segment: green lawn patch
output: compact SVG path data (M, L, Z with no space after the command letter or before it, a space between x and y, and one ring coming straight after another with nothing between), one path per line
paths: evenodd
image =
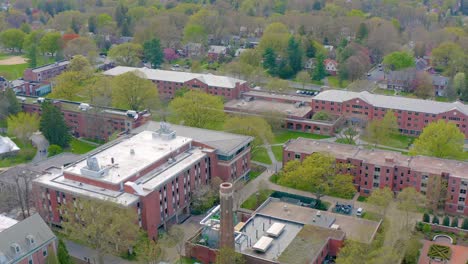
M367 202L368 197L363 196L359 196L357 200L357 201L362 202Z
M20 150L16 156L13 156L0 159L0 167L9 167L31 161L34 157L36 153L36 149L31 143L27 142L28 143L23 143L20 141L16 139L12 139L20 149Z
M349 85L349 81L347 80L342 80L340 84L340 82L338 77L336 76L329 76L328 79L328 83L330 87L339 88L344 88L348 86Z
M10 80L14 80L19 78L22 77L25 69L28 68L28 64L26 62L25 64L9 65L0 65L0 75L5 77L6 79Z
M259 206L275 191L271 190L267 189L268 190L261 190L256 193L253 194L242 203L241 207L250 210L256 210L258 206Z
M284 143L288 141L290 139L296 139L299 137L314 139L321 139L330 138L330 136L324 135L315 134L297 131L293 131L284 130L275 132L275 136L274 141L275 144Z
M413 143L416 138L404 135L398 134L396 134L391 136L388 142L384 144L383 143L379 144L382 145L395 148L404 149L409 149L409 148ZM383 147L377 147L379 148L386 149ZM366 140L365 136L364 138L363 136L363 140Z
M266 168L262 166L255 164L252 163L251 166L251 168L249 176L249 180L253 180L257 177L262 173L264 172Z
M348 140L348 139L343 138L339 138L334 142L344 144L356 145L356 144L353 139L350 143Z
M322 85L325 83L322 81L311 80L310 84L311 83L317 85Z
M266 149L263 147L259 147L252 151L252 155L251 159L254 161L260 162L266 164L272 164L272 162L268 154Z
M282 162L283 156L283 146L272 146L271 148L273 153L275 157L278 162Z
M197 260L190 258L186 257L182 257L177 261L174 263L189 264L193 264L198 262Z
M434 244L430 246L427 256L433 259L448 260L451 258L451 249L447 246L435 244Z
M446 97L436 96L435 99L435 101L442 102L452 102L452 100L450 100L450 99Z
M372 91L374 92L372 93L384 95L388 95L393 96L395 93L395 91L393 90L378 88Z
M369 211L366 211L362 214L362 218L369 220L376 221L380 221L381 217L380 218L379 214Z
M70 147L67 150L73 153L78 154L84 154L96 148L97 146L89 144L90 143L83 142L75 138L73 138L70 143Z

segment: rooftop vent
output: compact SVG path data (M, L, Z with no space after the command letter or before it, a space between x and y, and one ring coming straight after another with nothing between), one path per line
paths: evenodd
M132 147L132 149L130 149L130 153L131 155L135 155L135 151Z
M46 99L42 97L38 97L40 98L37 98L37 103L43 103L45 100Z
M90 105L86 103L80 103L79 108L81 111L86 111L90 109Z
M175 131L171 128L170 124L165 122L161 122L160 124L160 128L155 132L157 133L153 133L153 138L160 138L166 140L170 140L175 138L176 136L176 135Z
M81 168L80 170L83 175L92 177L97 178L103 177L103 176L107 175L108 171L109 171L109 167L101 167L96 157L88 157L86 161L86 167Z

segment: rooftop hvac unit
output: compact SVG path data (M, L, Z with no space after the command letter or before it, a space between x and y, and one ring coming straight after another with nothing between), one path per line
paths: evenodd
M129 117L133 117L137 115L137 112L133 110L128 110L126 113L127 116Z
M40 98L37 98L37 102L39 103L43 103L45 100L46 99L42 97L38 97Z
M90 105L86 103L80 103L79 108L81 111L87 111L90 107Z

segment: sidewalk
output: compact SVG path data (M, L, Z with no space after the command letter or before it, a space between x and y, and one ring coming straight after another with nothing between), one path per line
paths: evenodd
M85 259L89 259L89 263L94 264L98 264L98 256L97 251L94 250L87 247L68 240L64 240L64 242L70 255L71 256L86 263ZM105 256L104 257L104 263L109 264L128 264L135 263L113 256L107 255Z

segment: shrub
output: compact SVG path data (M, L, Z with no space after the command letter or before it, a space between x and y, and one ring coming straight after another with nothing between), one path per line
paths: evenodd
M452 220L451 225L451 227L457 227L458 229L458 217L454 217Z
M425 213L423 215L423 222L429 223L430 222L430 218L429 214Z
M461 228L465 230L468 230L468 218L464 218L463 220L462 227Z
M62 153L63 151L62 147L61 147L57 145L53 144L49 146L48 151L48 157L49 157Z
M436 216L434 216L432 220L432 223L435 224L439 224L440 222L439 223L439 218Z
M432 230L430 225L428 224L424 224L422 230L424 233L424 234L429 235L431 231Z
M330 120L330 118L329 114L323 111L318 111L320 112L315 113L312 118L314 120L320 120L325 121Z
M441 223L445 226L450 226L450 218L447 216L446 215L443 219L443 223Z

